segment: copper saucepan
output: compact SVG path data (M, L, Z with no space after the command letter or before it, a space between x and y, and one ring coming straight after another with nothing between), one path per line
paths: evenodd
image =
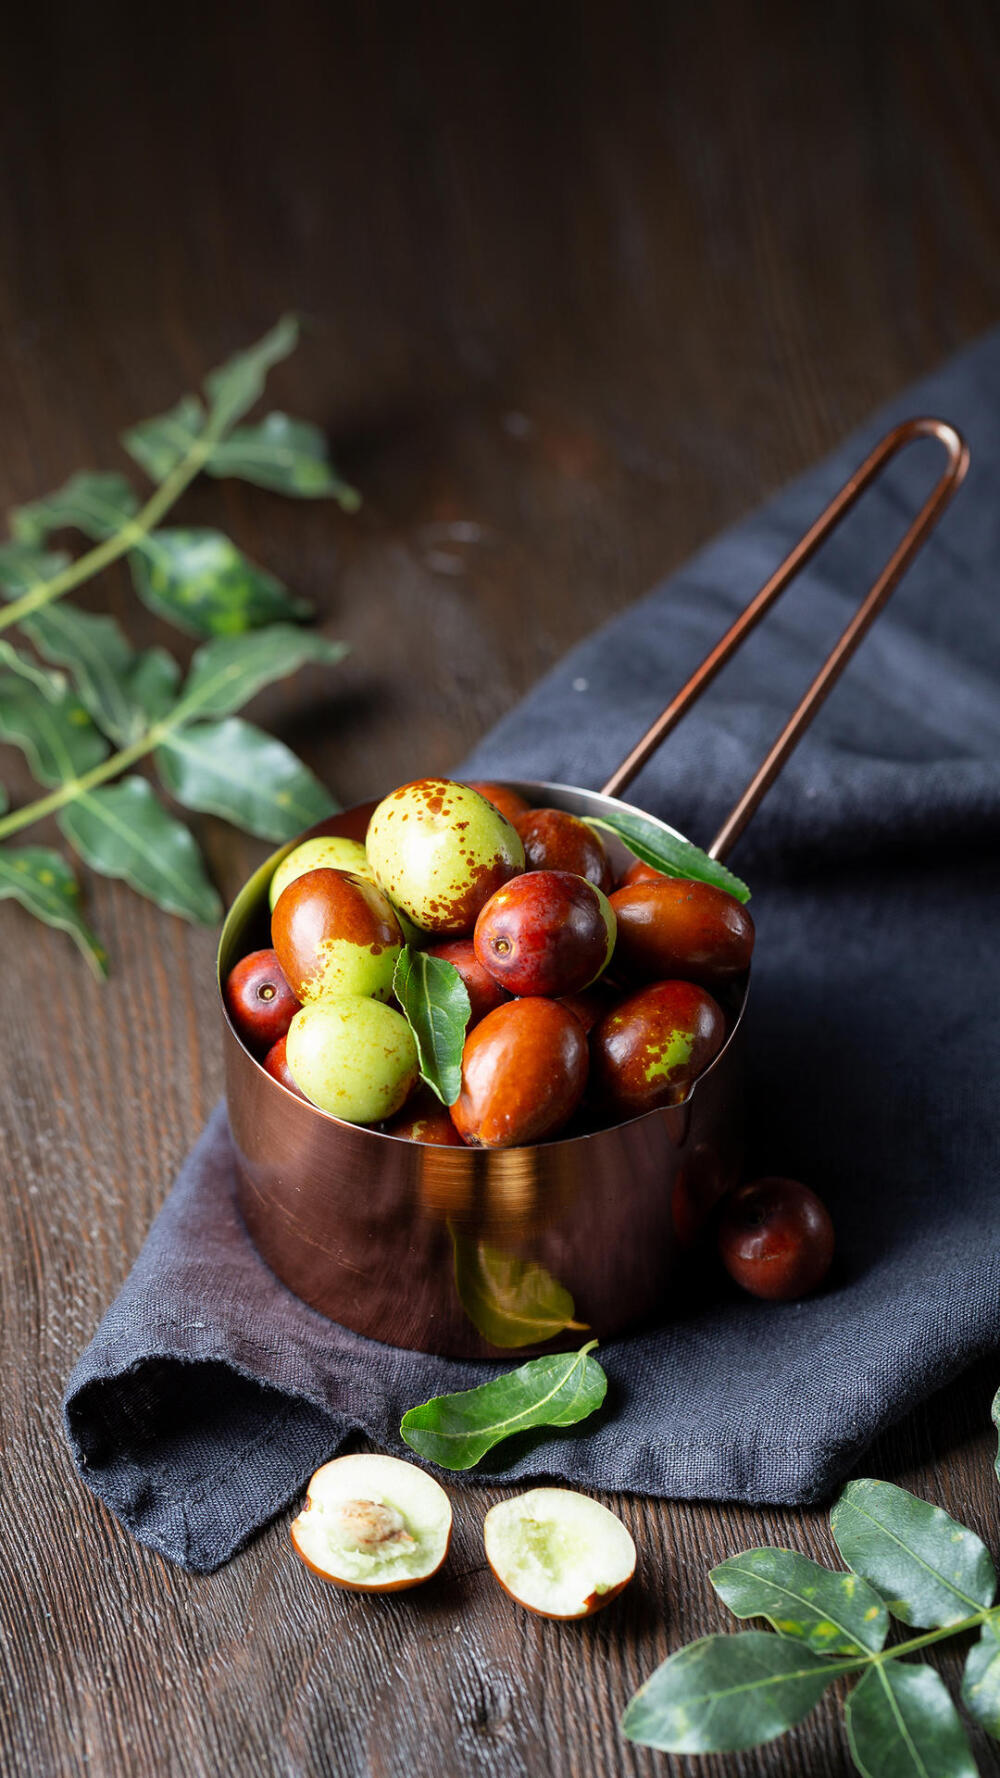
M750 976L729 993L726 1045L681 1106L654 1111L612 1128L512 1150L462 1149L421 1144L339 1121L287 1091L252 1058L223 1012L228 1109L237 1156L239 1203L251 1237L273 1271L309 1305L359 1333L390 1344L458 1357L521 1355L581 1341L583 1326L603 1338L669 1313L679 1265L717 1199L738 1177L741 1155L741 1029ZM965 475L969 450L950 424L919 417L896 427L878 444L599 792L544 782L512 783L531 804L613 819L627 785L865 489L900 450L918 437L932 436L944 446L949 461L940 478L710 847L712 857L724 859ZM269 942L268 885L273 869L297 841L276 852L245 885L226 918L217 958L220 983L241 954ZM374 803L356 806L309 831L363 838ZM630 856L620 847L614 860L624 866Z

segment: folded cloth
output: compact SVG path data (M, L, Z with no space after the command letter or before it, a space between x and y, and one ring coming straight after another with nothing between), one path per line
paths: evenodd
M610 1385L608 1410L578 1430L497 1449L490 1477L550 1476L598 1488L764 1502L808 1501L826 1495L877 1431L1000 1341L1000 1198L993 1094L1000 1058L997 840L1000 835L1000 608L995 575L1000 553L1000 332L901 397L834 455L573 652L480 744L463 774L540 777L597 787L889 422L916 412L936 412L964 429L973 453L968 481L757 816L734 861L753 884L758 947L748 1026L751 1167L807 1179L830 1203L840 1240L835 1272L823 1293L792 1305L769 1305L726 1291L679 1320L603 1347ZM434 1394L479 1383L495 1369L382 1347L327 1322L283 1288L254 1252L234 1204L231 1140L220 1108L182 1171L126 1285L70 1378L64 1410L70 1444L85 1481L140 1539L190 1569L211 1570L292 1499L312 1470L358 1430L397 1452L401 1412ZM850 519L633 787L630 798L704 842L724 815L939 469L934 445L915 445Z

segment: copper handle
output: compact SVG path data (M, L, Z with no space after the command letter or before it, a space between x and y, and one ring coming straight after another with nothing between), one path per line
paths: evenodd
M917 437L936 437L947 452L948 464L880 574L709 847L709 855L722 861L737 841L798 742L964 478L969 462L968 445L954 426L935 418L917 417L897 425L880 441L752 600L602 788L605 795L619 796L724 666L768 610L890 460Z

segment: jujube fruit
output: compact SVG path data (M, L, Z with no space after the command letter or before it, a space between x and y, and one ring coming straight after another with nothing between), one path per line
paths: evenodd
M272 915L272 940L279 960L299 999L304 1003L332 994L363 994L387 1001L391 996L394 967L403 943L401 929L391 904L379 888L360 877L322 866L294 879L280 894Z
M613 873L608 855L600 836L580 818L566 811L554 808L543 808L529 811L516 820L515 825L524 845L526 870L530 872L542 870L566 871L582 876L608 894L613 886Z
M556 1133L571 1118L585 1092L588 1070L587 1040L577 1017L554 1001L542 998L512 1000L486 1016L467 1036L463 1052L461 1093L451 1112L457 1129L467 1143L488 1147L510 1147L536 1143Z
M624 1000L601 1021L590 1036L596 1085L609 1105L627 1115L638 1115L656 1108L682 1103L693 1083L722 1048L726 1027L723 1012L710 994L699 986L683 981L666 981L649 985Z
M359 876L374 883L376 879L363 844L359 841L335 835L326 835L305 840L295 847L275 869L269 888L269 901L272 912L284 888L298 877L311 870L326 867Z
M816 1289L828 1272L834 1253L834 1229L828 1212L820 1198L805 1185L792 1179L774 1177L743 1184L723 1201L718 1228L718 1252L729 1275L745 1290L761 1299L784 1301L798 1298Z
M618 889L610 898L618 925L613 967L628 977L647 980L686 979L712 985L742 974L749 966L754 944L754 925L750 914L735 898L715 886L700 881L662 878L658 881L641 881Z
M496 889L523 869L525 851L515 830L497 808L468 786L429 777L404 786L384 798L372 815L366 842L368 858L386 895L423 931L458 936L469 934L482 907Z
M636 883L652 881L658 882L671 880L667 874L641 861L635 861L625 872L620 879L618 884L619 888L630 886Z
M562 1620L585 1618L607 1605L627 1586L635 1571L636 1551L632 1538L621 1521L597 1500L566 1488L540 1487L497 1503L486 1515L483 1529L486 1557L501 1587L519 1604L541 1616Z
M225 1003L233 1024L244 1043L257 1053L266 1051L285 1034L300 1004L273 949L261 949L249 954L238 962L228 974L224 987Z
M539 871L524 874L495 892L478 917L474 935L476 956L493 978L515 995L555 997L581 992L597 978L611 957L615 939L615 918L606 897L596 886L569 872Z
M516 825L518 817L528 812L531 806L520 794L504 785L495 783L473 783L468 786L493 805L507 820Z
M385 1133L394 1137L437 1146L465 1147L448 1110L428 1088L422 1088L407 1100L401 1111L385 1126Z
M263 1061L264 1069L282 1085L302 1099L306 1098L296 1083L287 1062L287 1034L281 1037L268 1051Z
M397 1011L366 995L321 998L305 1005L292 1021L286 1039L286 1056L294 1081L306 1097L321 1109L348 1122L367 1125L392 1117L403 1105L419 1074L415 1040L406 1019Z
M478 959L472 939L461 939L426 947L426 954L451 963L458 971L469 995L471 1009L468 1030L489 1013L511 997L489 973Z
M349 1590L385 1594L412 1587L430 1579L442 1566L449 1548L453 1514L446 1492L432 1477L412 1463L381 1454L361 1452L334 1459L317 1470L308 1486L305 1508L291 1524L292 1545L307 1567L324 1579Z

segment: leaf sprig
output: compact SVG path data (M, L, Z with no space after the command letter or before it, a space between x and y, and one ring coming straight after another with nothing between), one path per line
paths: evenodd
M11 513L11 538L0 549L0 633L16 626L33 653L0 638L0 739L18 745L47 794L12 812L0 787L0 842L53 814L65 839L93 870L122 879L169 911L211 924L222 907L189 829L163 805L151 782L134 768L150 758L163 789L183 808L217 814L265 840L285 841L336 808L327 791L284 744L235 715L264 686L308 664L333 665L346 653L345 645L296 626L312 609L216 530L164 527L160 522L198 473L239 478L298 498L332 497L351 512L360 499L330 464L320 430L277 411L254 424L238 425L263 392L268 371L297 344L298 323L288 315L262 339L206 377L203 397L187 394L170 412L137 425L123 437L124 447L156 485L145 504L126 476L113 472L82 472L58 490ZM13 897L38 918L71 934L99 975L106 972L106 954L83 917L79 885L62 854L48 847L0 845L0 898ZM184 683L180 663L163 647L136 651L116 619L68 604L65 595L120 558L127 559L136 593L149 608L201 642ZM74 560L48 545L54 531L79 530L94 546Z
M961 1718L939 1674L927 1664L904 1659L948 1637L979 1631L966 1659L961 1696L968 1715L991 1735L1000 1739L1000 1607L994 1604L998 1580L991 1555L980 1539L941 1509L890 1483L864 1479L848 1484L831 1513L831 1533L849 1572L832 1571L789 1549L755 1549L721 1563L708 1578L738 1618L766 1618L777 1635L758 1630L704 1637L669 1657L630 1701L621 1723L627 1739L674 1753L732 1752L771 1740L802 1720L836 1677L859 1677L844 1706L848 1739L855 1766L867 1778L973 1778L977 1770ZM890 1616L924 1633L887 1647Z

